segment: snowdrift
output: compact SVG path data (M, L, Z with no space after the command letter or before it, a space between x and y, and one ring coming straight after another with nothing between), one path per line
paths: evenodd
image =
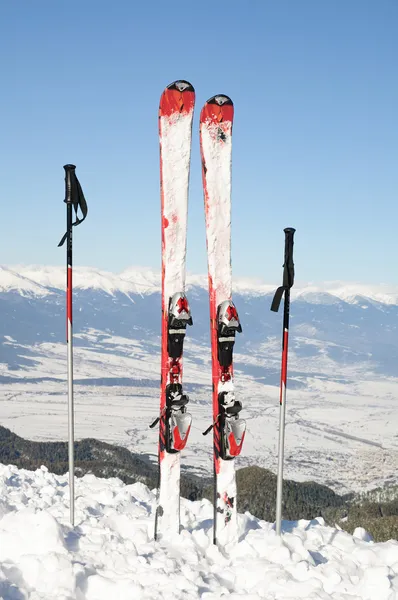
M223 554L211 544L212 506L208 501L194 502L182 499L182 533L159 543L153 542L153 521L154 493L141 484L125 485L118 479L100 479L90 475L76 480L76 526L73 530L68 524L68 492L67 477L52 475L44 467L34 472L0 464L0 598L7 600L112 600L147 599L188 600L193 599L214 600L220 598L254 600L316 600L395 600L398 596L398 541L374 544L364 530L357 529L352 536L340 530L325 526L322 519L284 523L283 539L277 538L272 524L257 519L249 514L239 515L240 542Z

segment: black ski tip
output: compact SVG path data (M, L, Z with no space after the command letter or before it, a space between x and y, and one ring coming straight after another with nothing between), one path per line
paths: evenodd
M284 229L284 232L287 234L291 234L289 233L294 234L296 231L296 229L292 227L288 227Z
M178 90L179 92L183 92L187 91L191 92L195 92L194 88L192 84L186 80L177 80L172 83L168 85L166 89L171 90Z
M234 106L233 105L233 103L230 97L224 94L218 94L208 99L210 100L207 100L206 104L215 104L219 106L230 105Z
M63 165L65 166L63 167L65 171L69 171L74 170L76 169L76 165L70 164L65 164L67 165Z

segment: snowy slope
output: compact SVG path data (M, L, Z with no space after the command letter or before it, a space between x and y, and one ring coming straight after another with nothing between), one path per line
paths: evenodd
M253 600L395 600L398 596L398 542L372 543L363 529L357 529L352 536L340 530L325 526L322 519L283 523L284 533L282 540L276 537L272 524L260 521L247 513L239 517L240 541L224 555L211 544L212 508L208 500L194 503L184 500L182 506L182 534L161 543L153 542L153 518L154 494L141 484L126 486L116 479L102 480L90 475L77 480L77 524L74 530L67 524L68 506L67 476L53 476L43 467L35 473L0 464L0 597L6 600L195 600L215 600L221 598Z

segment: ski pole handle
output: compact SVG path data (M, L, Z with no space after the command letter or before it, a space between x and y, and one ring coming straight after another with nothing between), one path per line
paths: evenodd
M68 204L72 204L72 183L76 177L75 172L76 166L72 164L64 165L65 173L65 198L64 202Z
M296 230L297 229L290 227L288 227L284 229L285 234L286 236L289 235L294 236L294 234Z
M294 234L296 230L297 229L289 227L284 229L285 237L285 257L287 258L291 258L292 261L293 259L293 252L294 238Z
M294 267L293 256L294 238L295 228L289 227L284 229L285 237L285 257L284 264L283 283L283 287L289 289L293 286L294 282Z
M276 291L271 306L271 311L278 312L280 303L285 292L287 293L294 284L294 269L293 256L294 234L296 230L293 228L289 227L284 229L285 235L285 248L283 270L283 283Z

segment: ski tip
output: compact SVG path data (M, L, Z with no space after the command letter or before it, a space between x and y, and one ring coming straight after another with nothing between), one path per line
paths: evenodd
M219 94L212 97L208 100L207 100L206 104L215 104L221 107L226 105L233 106L233 103L230 97L226 95L222 94Z
M187 92L195 92L194 88L192 84L186 80L177 80L167 86L166 89L169 90L176 90L180 92L180 93Z
M192 85L187 80L177 80L167 86L164 90L160 99L159 112L159 117L170 117L176 114L191 115L192 118L195 101L195 91Z
M219 94L210 98L204 105L201 112L200 119L201 125L207 124L205 125L213 124L219 127L221 123L232 123L234 114L234 106L230 97L223 94ZM217 136L222 140L223 140L223 136Z

